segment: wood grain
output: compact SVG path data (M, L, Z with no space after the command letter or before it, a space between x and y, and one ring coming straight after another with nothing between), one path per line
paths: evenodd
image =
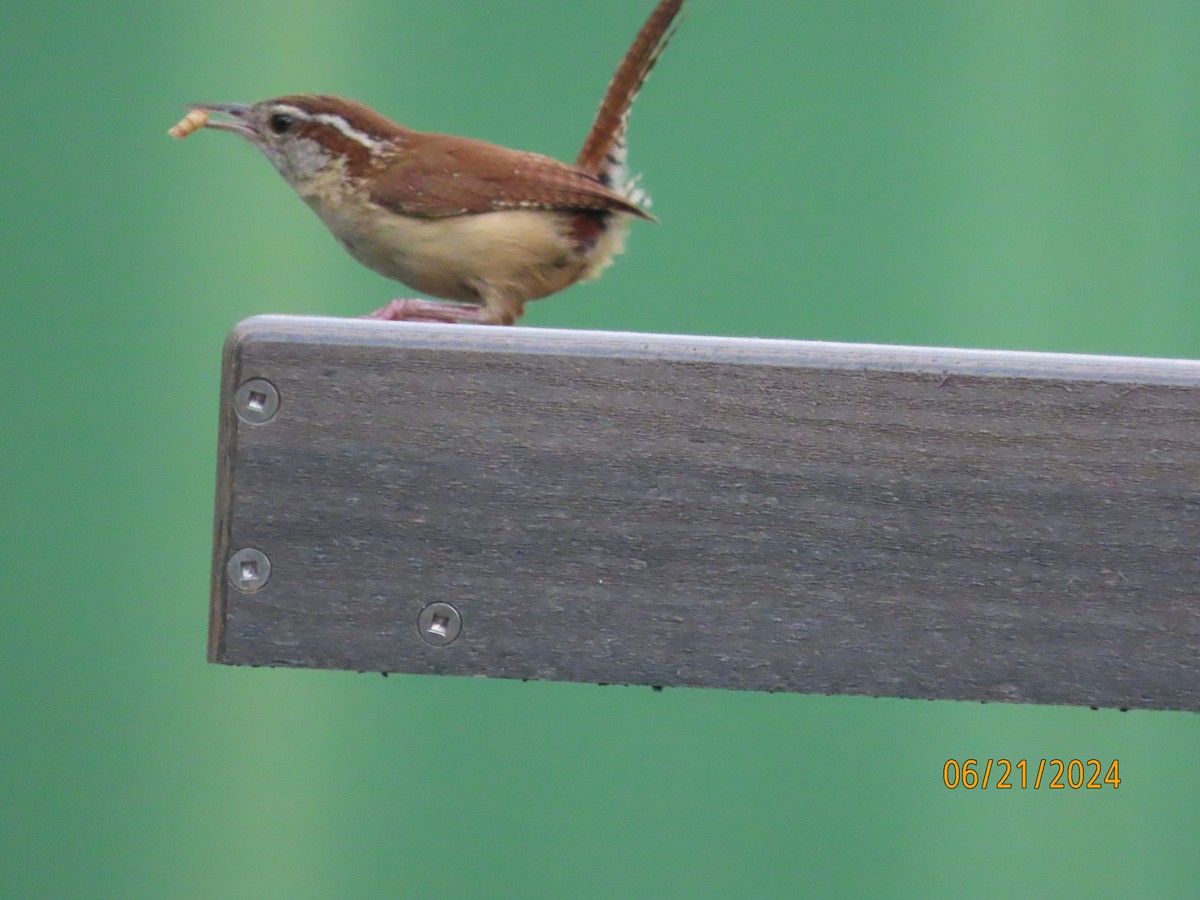
M209 657L220 663L799 692L1200 710L1200 362L269 317L240 323L227 342L223 373ZM249 378L266 378L280 391L280 412L264 426L240 422L230 398ZM463 614L463 635L448 647L427 646L416 632L418 611L432 601L450 602ZM235 590L223 574L231 553L257 547L272 561L271 581L257 594Z

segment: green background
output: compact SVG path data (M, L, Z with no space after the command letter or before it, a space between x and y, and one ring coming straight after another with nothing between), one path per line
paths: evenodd
M0 528L0 895L16 897L662 897L826 895L955 896L1195 896L1200 889L1200 718L1195 715L500 682L221 668L204 663L219 356L229 326L259 311L359 315L404 291L354 264L249 146L217 132L174 143L163 135L189 101L251 100L296 91L341 92L410 124L573 158L610 73L652 0L397 0L93 4L13 1L0 7L3 154ZM663 224L636 226L627 253L601 281L532 305L526 325L1200 357L1200 4L1189 2L693 0L689 19L637 105L631 147ZM947 791L940 782L944 760L971 756L1119 758L1119 791Z

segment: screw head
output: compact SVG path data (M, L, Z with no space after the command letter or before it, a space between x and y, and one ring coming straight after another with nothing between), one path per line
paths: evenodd
M244 548L233 554L227 563L226 570L227 579L234 588L245 593L252 593L261 590L268 583L271 573L271 565L267 556L259 550L251 548Z
M279 410L280 398L278 392L272 384L264 379L251 379L242 384L234 394L234 407L240 419L249 424L259 425L269 422Z
M423 608L418 617L418 627L421 638L427 643L434 646L445 646L457 639L462 632L462 617L452 605L442 602L434 602Z

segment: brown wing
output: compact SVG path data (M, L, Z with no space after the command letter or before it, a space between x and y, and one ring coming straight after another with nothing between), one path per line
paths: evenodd
M376 176L370 197L378 204L405 215L432 218L515 209L609 210L625 212L647 219L652 217L584 171L539 154L516 151L474 140L447 135L409 132L405 137L402 151Z

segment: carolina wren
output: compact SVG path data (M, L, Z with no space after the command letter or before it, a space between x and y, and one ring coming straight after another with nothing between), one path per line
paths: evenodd
M229 117L204 121L203 127L234 132L258 148L354 258L373 270L422 292L456 302L397 299L371 315L377 319L512 324L522 313L525 302L556 293L577 282L596 278L620 251L634 218L654 220L643 208L647 199L626 170L626 127L631 104L668 42L684 0L660 0L617 69L575 165L470 139L411 130L354 101L326 95L290 95L251 104L194 104L190 109Z

